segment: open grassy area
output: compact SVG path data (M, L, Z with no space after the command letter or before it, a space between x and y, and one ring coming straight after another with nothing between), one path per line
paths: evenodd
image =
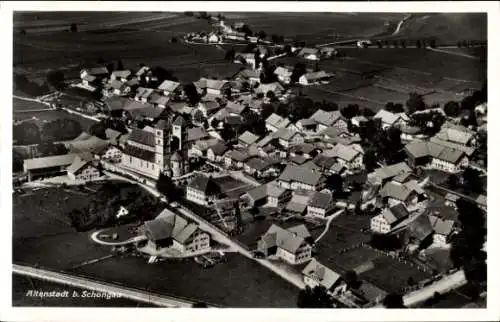
M41 306L46 307L156 307L156 306L123 298L113 298L75 297L71 296L74 292L81 295L84 289L77 288L47 281L14 274L12 276L12 303L14 307L37 307ZM52 291L61 292L68 291L70 296L56 298L52 297L41 297L27 296L27 292L31 290Z
M227 263L220 264L211 268L205 269L191 259L165 261L155 264L147 264L146 258L130 256L118 257L103 261L76 269L76 273L105 280L112 283L122 284L132 287L149 290L153 292L183 297L220 305L234 307L295 307L298 290L293 286L257 263L237 254L227 254Z
M47 105L33 101L29 101L15 98L13 98L13 111L21 111L32 110L47 109L51 108L47 106Z
M59 110L49 110L45 111L22 113L13 113L14 120L33 120L40 126L42 126L44 122L57 120L58 119L70 119L78 121L82 127L82 131L88 131L91 126L97 122L91 119L85 118L79 115L75 114L71 114L67 112Z

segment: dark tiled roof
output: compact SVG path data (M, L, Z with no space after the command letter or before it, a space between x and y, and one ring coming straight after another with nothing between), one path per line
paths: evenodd
M155 154L154 152L138 148L138 147L127 145L124 150L123 154L138 158L149 162L155 162Z
M150 132L139 129L134 129L130 134L127 140L154 147L155 145L155 138L154 133L150 133Z

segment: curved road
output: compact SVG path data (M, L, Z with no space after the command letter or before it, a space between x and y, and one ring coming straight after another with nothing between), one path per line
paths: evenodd
M120 246L129 244L147 239L146 236L140 235L142 236L136 236L124 241L120 242L107 242L102 240L98 238L99 233L100 233L104 230L100 230L95 232L91 234L90 238L95 242L102 245L109 246Z

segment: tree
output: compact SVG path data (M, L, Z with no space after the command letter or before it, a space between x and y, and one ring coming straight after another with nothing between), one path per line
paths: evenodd
M76 23L72 23L70 26L70 31L73 32L77 32L77 30L78 28Z
M119 70L124 70L124 65L122 61L122 60L119 59L116 64L116 66L115 70L121 71Z
M47 83L50 87L56 90L60 90L64 89L65 85L64 83L65 77L63 72L59 70L55 71L48 72L46 77Z
M378 39L377 44L378 48L383 48L383 45L381 41L379 40Z
M368 172L372 172L378 166L377 162L378 160L375 153L376 152L372 149L368 149L363 156L363 163L365 167Z
M435 39L431 39L430 42L430 47L432 48L436 48L436 40Z
M230 48L232 49L227 50L225 56L225 60L228 61L232 62L233 61L235 57L235 53L236 53L234 49L235 48Z
M394 113L402 113L404 112L404 108L402 104L398 103L388 102L387 104L386 102L385 109L388 111Z
M335 193L337 194L343 191L343 179L340 174L333 174L329 176L326 181L326 187L327 187Z
M294 68L290 77L290 83L293 84L297 82L298 82L299 78L307 72L306 69L306 65L303 63L298 63L296 64L295 64Z
M50 122L44 124L42 128L42 134L41 132L42 141L56 141L71 140L78 136L82 131L81 125L78 121L70 119L57 119L57 120Z
M478 125L476 115L474 110L468 110L462 119L461 118L460 124L466 127L473 126L471 127L475 127Z
M383 303L384 307L387 308L405 308L402 295L397 293L390 293L384 298Z
M184 93L186 96L190 105L193 106L194 106L199 103L200 99L200 96L197 90L195 85L192 83L184 85L183 90L184 88Z
M326 289L322 286L317 286L312 289L307 285L306 288L302 290L300 290L297 301L297 306L300 308L333 308L333 301L328 294Z
M345 273L344 279L347 285L347 287L354 289L358 289L359 288L361 283L360 282L358 279L357 273L353 270L350 270Z
M421 44L420 40L417 40L416 42L416 46L417 48L421 48Z
M480 172L477 170L470 168L466 168L463 173L463 177L465 185L465 188L469 191L475 193L482 193L484 189L483 188L483 184L480 176Z
M276 96L274 92L273 91L269 91L266 93L266 97L271 101L275 101L276 100Z
M267 36L267 34L263 31L259 31L258 36L260 39L265 39Z
M42 142L42 143L38 145L38 152L40 155L40 157L54 156L57 155L63 155L68 153L68 150L65 145L60 143L56 144L52 142L48 141L49 142Z
M474 110L474 109L476 106L476 102L475 98L471 95L470 95L463 98L460 104L461 109L464 110Z
M261 115L264 120L268 118L271 114L275 112L275 110L274 105L270 104L262 104L262 110Z
M458 103L454 101L448 101L444 106L444 111L448 117L455 117L459 115L461 111Z
M41 142L41 136L39 127L35 124L30 122L24 122L13 126L13 139L16 144L22 145L37 144Z
M170 177L163 173L161 173L156 184L156 188L157 188L159 192L166 196L167 200L171 202L173 201L177 201L179 199L180 195L179 191L175 185L172 181Z
M89 129L89 134L93 135L101 139L106 140L107 140L106 131L107 127L104 122L100 122L98 123L94 123Z
M225 123L224 122L223 128L221 132L221 136L223 140L227 142L232 141L235 137L235 132L231 126L229 124Z
M172 37L171 39L171 43L177 43L178 41L179 40L175 37Z
M277 43L279 43L281 39L280 36L276 35L277 34L272 34L271 37L272 42Z
M247 24L244 24L240 31L244 33L246 34L244 35L250 36L254 33L252 31Z
M447 183L451 189L455 189L459 187L460 185L460 179L457 174L452 174L448 177L447 182Z
M359 109L359 105L357 104L348 104L347 106L342 109L341 108L341 113L345 118L350 119L354 117L359 114L360 110Z
M426 105L424 101L423 96L417 93L413 92L409 94L409 98L406 102L406 105L408 109L408 114L412 114L417 111L422 111L426 109Z

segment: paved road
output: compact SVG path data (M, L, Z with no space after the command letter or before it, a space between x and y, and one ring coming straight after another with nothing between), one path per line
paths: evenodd
M45 280L98 292L105 292L112 296L115 295L126 298L163 307L175 308L182 307L191 307L194 302L174 297L152 294L149 292L116 285L91 279L86 277L80 277L58 272L55 272L43 269L13 264L13 273Z
M340 215L345 212L345 208L338 211L329 217L325 226L325 228L323 232L316 238L315 242L317 243L328 231L330 227L332 221Z

